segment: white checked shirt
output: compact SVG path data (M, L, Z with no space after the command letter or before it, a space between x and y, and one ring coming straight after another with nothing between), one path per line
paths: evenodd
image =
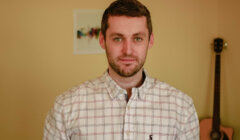
M141 87L132 89L132 95L128 102L126 102L125 95L127 94L125 90L120 88L110 77L106 71L103 76L95 80L89 81L71 89L65 93L57 97L54 107L47 116L45 124L43 140L199 140L199 124L197 114L191 98L180 91L166 84L155 79L151 78L146 75L144 82Z

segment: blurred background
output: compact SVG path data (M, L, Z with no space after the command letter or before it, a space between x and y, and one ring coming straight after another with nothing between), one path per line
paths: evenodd
M0 140L42 140L44 121L47 113L52 106L56 96L68 89L85 81L102 75L107 67L107 61L104 54L77 55L73 54L73 9L105 9L113 0L67 0L1 0L0 3ZM139 0L148 7L152 14L153 28L155 39L155 43L153 47L149 52L145 68L150 75L170 84L181 90L193 98L200 119L212 116L213 100L214 73L215 55L211 44L216 37L221 37L228 42L228 48L223 50L222 54L221 85L221 120L223 125L234 128L234 140L240 139L240 112L238 108L240 105L240 61L240 46L240 27L239 9L240 1L233 0Z

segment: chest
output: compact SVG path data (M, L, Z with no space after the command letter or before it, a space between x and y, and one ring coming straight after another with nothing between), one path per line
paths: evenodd
M179 118L178 113L177 106L167 101L141 100L133 98L128 103L124 100L119 99L113 100L95 100L91 102L83 102L73 109L72 113L69 114L67 121L67 127L69 137L71 137L71 140L86 140L84 139L93 140L115 140L136 139L140 140L157 139L174 139L177 132L177 121Z

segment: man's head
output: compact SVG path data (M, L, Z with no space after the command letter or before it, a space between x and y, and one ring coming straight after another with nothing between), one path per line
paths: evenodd
M122 77L130 77L136 74L141 72L146 58L148 49L152 47L153 43L153 38L151 21L149 11L142 4L135 0L117 0L110 5L106 10L103 16L102 23L102 27L99 39L101 47L106 50L107 57L109 65L109 74L113 73L118 75Z
M142 16L146 17L146 21L149 34L149 38L152 32L152 25L150 13L148 9L142 4L138 1L136 0L116 0L106 9L103 15L101 25L101 31L105 38L106 36L106 32L109 26L108 20L110 16L120 16L137 17L142 17Z

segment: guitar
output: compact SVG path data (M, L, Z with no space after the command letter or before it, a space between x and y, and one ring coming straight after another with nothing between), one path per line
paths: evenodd
M233 130L232 128L227 128L220 125L220 66L221 54L223 47L223 39L219 38L215 38L217 39L214 39L214 50L216 54L215 59L215 75L214 94L214 101L213 114L213 118L211 118L205 119L200 121L200 140L232 140Z

